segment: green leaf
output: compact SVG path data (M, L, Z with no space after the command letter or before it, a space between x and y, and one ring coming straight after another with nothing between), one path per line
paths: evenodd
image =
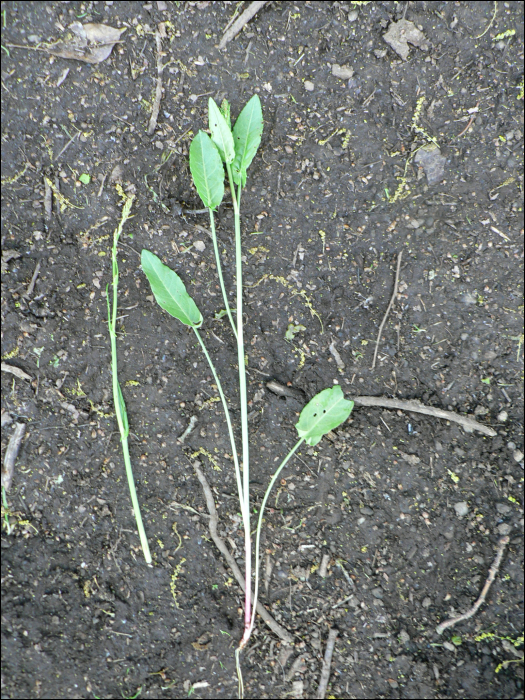
M240 113L233 130L234 143L236 156L232 166L232 173L235 184L241 184L244 188L246 181L246 172L254 157L261 140L263 129L263 121L262 110L260 100L258 95L254 95L248 102Z
M312 399L302 411L298 422L295 426L300 437L304 438L307 444L313 446L317 444L325 434L342 424L349 417L355 402L346 400L339 384L331 388L323 390Z
M91 180L91 176L89 174L83 173L78 178L81 183L87 185L89 184Z
M293 341L295 336L299 333L306 330L306 327L300 324L295 326L293 323L289 323L285 335L285 339L289 341Z
M199 133L193 140L190 147L190 168L197 191L205 206L213 210L221 203L224 195L224 169L219 152L209 136L204 131L199 131Z
M122 419L123 427L123 435L121 435L121 438L126 438L129 434L129 425L126 407L120 385L117 381L118 391L118 396L120 411Z
M235 152L233 138L230 128L220 110L212 98L210 96L209 101L209 126L211 133L212 140L215 144L223 161L229 164L234 160Z
M162 263L158 257L144 248L141 255L141 265L149 281L154 295L159 306L186 325L197 328L202 325L203 318L195 303L188 293L180 277L168 267Z
M231 132L231 115L230 113L231 111L229 102L225 99L223 99L221 103L221 105L220 110L222 115L223 115L230 130Z

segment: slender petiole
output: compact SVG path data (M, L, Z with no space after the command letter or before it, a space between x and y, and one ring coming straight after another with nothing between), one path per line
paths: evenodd
M265 507L271 491L282 470L303 442L305 438L301 438L284 459L278 467L271 480L267 489L260 507L258 522L256 532L255 557L255 588L252 607L253 612L250 626L248 632L248 639L253 629L255 621L258 596L259 582L259 570L260 564L259 560L260 538Z
M235 440L228 407L225 396L223 392L221 383L216 372L214 365L210 357L200 334L194 326L193 329L209 365L216 383L223 407L227 424L230 440L235 468L239 500L242 517L244 521L244 504L242 480L238 456Z
M235 338L237 339L237 330L232 315L229 302L226 291L222 273L222 267L218 248L214 217L212 209L209 209L210 219L210 223L212 234L213 244L217 270L222 294L225 306L226 312L229 318Z
M237 333L237 345L241 422L243 481L244 506L243 513L243 521L245 533L245 630L243 639L241 643L241 649L248 640L251 617L251 545L250 522L249 485L249 443L247 393L244 348L243 317L242 255L240 221L240 215L238 203L240 198L240 188L237 197L232 196L234 211L235 236L236 272ZM235 193L230 163L225 163L232 193Z

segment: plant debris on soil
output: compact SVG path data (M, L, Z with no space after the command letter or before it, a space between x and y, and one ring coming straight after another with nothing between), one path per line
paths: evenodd
M208 219L191 181L187 159L191 138L207 124L208 97L231 102L234 119L252 93L261 98L265 128L243 200L244 307L252 458L252 498L257 510L273 472L295 441L294 426L303 407L318 392L339 383L346 396L403 400L473 418L496 433L467 432L457 423L419 413L357 404L348 421L313 447L303 446L285 469L269 500L262 536L261 603L294 643L287 644L260 619L242 659L246 698L523 698L523 8L519 2L265 2L221 50L223 34L250 4L203 2L75 2L2 2L2 460L16 426L25 425L2 513L2 698L228 698L237 696L234 652L243 632L242 591L210 535L207 500L191 463L198 462L217 506L217 535L243 570L243 536L228 438L214 380L192 334L156 306L140 266L140 249L148 248L180 275L206 320L202 331L232 407L238 404L235 343L218 286ZM137 199L119 244L118 372L129 416L131 461L154 566L145 565L133 516L112 400L106 288L111 279L111 241L122 210L117 184ZM226 198L216 217L227 290L234 290L233 214ZM71 26L113 28L109 47L94 41L64 57L49 54L52 43L70 41ZM103 61L85 62L89 51L109 48ZM464 615L440 635L438 625ZM394 295L396 262L403 258Z

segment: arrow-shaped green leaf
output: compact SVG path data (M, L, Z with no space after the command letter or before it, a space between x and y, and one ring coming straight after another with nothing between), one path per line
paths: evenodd
M349 417L355 402L346 400L339 385L335 385L333 388L325 389L315 396L305 407L302 411L298 422L295 426L300 437L304 438L307 444L313 446L317 444L325 434L342 424Z
M190 147L190 168L195 186L205 206L213 210L221 203L224 195L224 169L218 149L207 134L200 130L198 134L193 140Z
M202 325L203 318L195 303L188 293L180 277L168 267L162 263L158 257L144 248L141 255L141 265L150 283L152 291L159 306L186 325L197 328Z
M244 188L246 181L246 172L254 157L260 143L263 130L263 121L262 110L260 100L258 95L254 95L248 102L240 113L233 130L234 143L235 147L235 159L232 166L232 172L235 185L241 183Z
M235 154L233 136L225 118L211 96L209 99L209 125L212 140L215 144L223 161L229 164L234 160Z

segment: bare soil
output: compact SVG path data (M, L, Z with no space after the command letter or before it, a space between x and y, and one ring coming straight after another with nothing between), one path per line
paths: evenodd
M207 96L230 101L234 118L255 91L261 96L266 128L243 195L244 274L254 509L258 507L275 466L294 443L298 412L315 393L338 382L349 399L357 394L411 399L476 417L497 430L496 438L466 433L456 424L398 411L357 407L344 425L314 448L300 449L271 498L264 531L262 603L296 640L287 648L260 621L243 660L246 698L315 697L329 628L338 628L327 696L341 698L523 698L522 646L513 644L523 633L523 369L522 237L523 233L523 4L516 2L275 2L267 4L222 52L216 47L237 4L202 2L2 2L2 360L30 375L30 381L2 372L2 452L17 421L28 424L16 467L2 531L2 698L232 698L238 693L233 652L242 634L241 593L209 536L205 500L190 461L199 458L215 495L223 538L243 568L243 541L225 423L209 369L191 334L154 304L137 255L147 247L179 273L205 317L203 333L233 407L237 402L236 351L228 322L214 317L222 309L206 215L178 214L202 206L191 183L187 153L192 136L207 125ZM106 286L111 280L110 240L121 213L116 183L137 197L119 248L120 281L119 344L120 377L130 418L132 464L155 565L146 567L137 536L112 405ZM93 65L31 49L58 38L74 20L127 29L107 60ZM485 582L501 536L511 537L500 570L483 606L474 617L438 636L436 624L471 607ZM422 31L426 40L403 60L382 38L391 24L404 18ZM217 217L226 282L234 289L233 216L226 202ZM162 32L163 90L156 131L147 135L157 77L156 28ZM379 326L392 294L397 252L403 251L399 293L381 339L377 365L370 370ZM443 172L434 179L414 152L438 144ZM281 397L266 389L271 379L293 390ZM179 440L193 415L199 421L182 445ZM353 68L353 76L337 77L335 65ZM324 555L329 559L326 577L318 574ZM289 325L305 327L287 340Z

